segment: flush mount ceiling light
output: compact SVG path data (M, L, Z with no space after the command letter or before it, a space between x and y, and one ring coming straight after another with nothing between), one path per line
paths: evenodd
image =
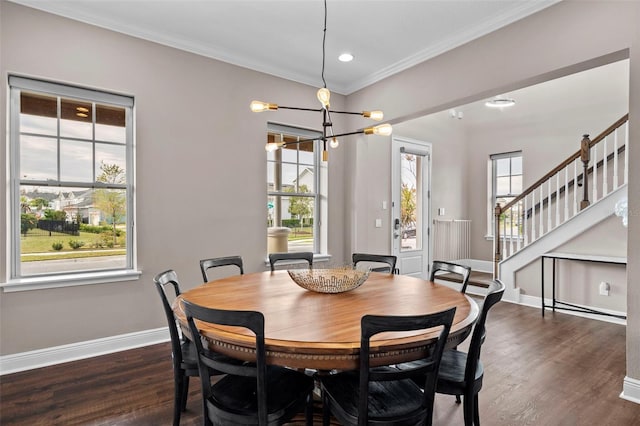
M499 96L485 102L485 106L492 108L503 108L510 107L516 104L514 99Z
M328 156L327 143L334 149L339 145L338 137L360 134L370 135L371 134L384 135L389 136L392 132L392 126L389 124L382 124L355 131L338 134L333 133L331 114L342 114L359 115L377 121L381 121L384 116L381 110L356 112L330 110L330 99L331 93L327 88L324 75L326 50L325 49L326 33L327 11L327 2L324 0L324 23L322 47L322 69L321 74L323 85L317 92L317 98L321 105L321 108L288 107L276 104L252 100L250 107L253 112L274 111L280 109L320 112L322 113L322 136L314 139L307 139L288 142L281 141L277 142L268 142L265 147L267 151L271 152L288 145L298 144L315 140L321 140L323 143L323 153L322 157L323 161L328 161Z
M353 60L354 58L354 56L350 53L341 53L343 54L339 55L338 60L342 62L349 62Z

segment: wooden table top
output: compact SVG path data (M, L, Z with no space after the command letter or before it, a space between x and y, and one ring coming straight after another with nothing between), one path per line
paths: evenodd
M391 315L412 315L438 312L453 307L457 308L447 345L455 346L467 337L478 314L478 307L474 300L451 288L413 277L372 272L366 282L355 290L337 294L317 293L298 287L285 270L232 276L205 284L183 293L173 304L174 311L185 331L186 322L181 302L182 298L206 307L234 310L253 310L262 312L265 317L265 339L268 363L296 368L310 368L322 370L341 369L357 369L360 340L360 320L364 314ZM372 340L372 352L377 361L372 363L382 365L416 359L424 353L438 331L428 333L421 332L383 333ZM201 329L202 334L216 350L246 360L254 359L254 339L251 332L240 328L204 325Z

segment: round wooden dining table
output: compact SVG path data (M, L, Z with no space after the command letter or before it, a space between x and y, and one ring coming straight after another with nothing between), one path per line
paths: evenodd
M181 301L183 299L205 307L230 310L249 310L262 312L265 318L265 340L268 364L322 370L345 370L359 368L360 330L361 317L366 314L387 315L416 315L433 313L457 307L447 344L451 347L459 344L468 336L479 311L474 300L454 289L421 279L408 276L371 272L368 279L359 287L347 292L331 294L314 292L299 287L284 270L233 276L213 281L184 292L173 303L174 312L184 332L189 333ZM373 337L371 344L371 365L387 365L418 359L425 355L439 330L413 332L386 332ZM247 361L255 360L255 338L250 331L237 327L215 326L198 322L198 327L211 349Z

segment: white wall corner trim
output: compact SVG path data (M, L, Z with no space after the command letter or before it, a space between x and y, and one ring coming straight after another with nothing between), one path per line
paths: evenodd
M620 398L633 402L640 405L640 380L631 378L626 375L623 382L623 390L620 396Z
M141 347L165 342L170 340L168 327L141 331L81 342L8 355L0 356L0 375L2 375L69 362Z

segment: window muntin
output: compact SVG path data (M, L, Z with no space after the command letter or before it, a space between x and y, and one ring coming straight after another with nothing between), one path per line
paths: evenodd
M267 154L267 213L268 233L277 228L287 228L291 230L288 235L287 244L289 252L306 251L319 252L318 228L319 224L319 198L317 193L319 185L319 150L317 140L287 145ZM270 125L267 136L269 142L281 141L290 142L309 139L320 135L316 132L276 125Z
M9 80L11 92L11 134L10 155L12 239L11 248L11 279L103 271L129 270L133 269L133 134L133 99L128 97L52 83L12 76Z

